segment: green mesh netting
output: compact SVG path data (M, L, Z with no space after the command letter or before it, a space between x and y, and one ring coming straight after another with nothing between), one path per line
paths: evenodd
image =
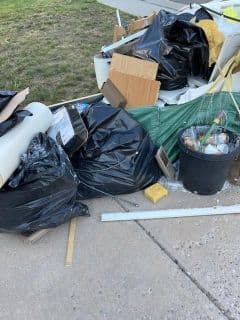
M168 154L171 160L174 161L178 156L179 151L177 143L177 137L178 133L181 129L189 127L193 125L198 125L211 124L213 120L222 109L226 113L226 117L221 125L225 128L237 134L240 134L240 119L233 102L228 92L222 92L220 93L208 94L187 103L180 105L175 105L163 108L159 108L155 106L133 108L128 110L132 117L140 123L149 133L153 141L158 147L162 145ZM240 105L240 93L233 93L234 97L238 105Z

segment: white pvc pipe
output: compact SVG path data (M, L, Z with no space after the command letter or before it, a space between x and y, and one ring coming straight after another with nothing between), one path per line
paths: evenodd
M152 219L173 218L201 216L218 215L233 214L240 213L240 205L233 205L229 206L209 207L203 208L199 208L177 209L170 209L154 211L145 211L122 213L110 213L102 214L101 219L102 222L119 221L143 220Z
M43 133L47 131L50 126L52 122L52 114L49 108L41 103L34 102L28 105L24 110L27 110L31 112L33 116L28 116L20 123L13 128L0 138L0 189L12 174L16 170L20 163L20 156L25 152L26 152L30 142L35 135L41 132Z

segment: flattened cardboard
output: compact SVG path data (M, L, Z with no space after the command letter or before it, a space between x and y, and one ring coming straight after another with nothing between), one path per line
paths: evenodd
M110 70L113 71L118 71L126 74L135 76L140 77L144 79L155 80L158 69L158 65L156 62L148 61L128 56L115 53L114 53L112 58Z
M160 82L153 80L146 79L126 74L116 71L110 71L110 79L118 89L125 97L127 100L127 107L147 106L151 106L156 104L158 98L160 87Z
M113 83L109 78L104 84L101 90L102 93L110 103L112 106L124 108L126 106L127 102L126 98L124 97Z
M156 105L159 93L160 87L160 82L155 80L158 68L158 64L154 62L147 61L119 54L114 54L113 57L109 74L109 78L127 100L127 107L145 106Z

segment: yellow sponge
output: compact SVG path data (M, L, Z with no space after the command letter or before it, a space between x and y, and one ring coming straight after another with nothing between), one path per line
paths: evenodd
M156 203L162 198L167 195L168 195L168 190L166 189L158 183L156 183L151 186L147 188L144 190L144 194L146 197L147 198L154 203Z

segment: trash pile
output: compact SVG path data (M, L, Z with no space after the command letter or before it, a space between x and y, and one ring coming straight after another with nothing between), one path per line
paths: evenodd
M176 14L162 10L157 14L136 20L124 26L117 12L119 25L114 28L113 44L102 47L101 52L94 58L96 77L101 94L47 106L37 102L21 107L29 92L28 88L20 92L0 91L0 231L26 234L55 227L77 216L89 216L88 207L81 201L108 196L115 200L124 211L129 211L122 202L137 207L136 203L122 199L118 196L144 190L145 197L154 203L168 195L168 190L159 184L159 179L164 175L168 181L181 180L186 190L205 195L214 194L222 189L234 161L240 155L240 52L239 5L233 0L226 4L215 1L208 3L206 7L195 5Z
M226 4L220 1L212 1L205 6L192 4L190 8L176 14L171 13L164 10L147 18L143 18L135 21L135 29L131 20L131 28L127 25L125 26L126 36L110 45L103 46L100 54L96 55L94 60L97 81L100 90L104 89L104 83L110 81L115 88L115 95L117 88L121 96L126 99L125 106L129 107L150 106L155 105L161 107L186 103L205 94L224 91L231 91L235 92L240 90L239 80L240 76L239 67L239 41L240 37L239 28L240 14L239 3L235 0L231 0ZM117 28L123 29L121 21L121 25L114 28L114 37L116 41ZM103 90L103 94L109 99L110 90L107 92ZM130 34L129 30L136 31ZM225 13L231 12L229 16Z
M113 106L126 109L132 117L140 123L146 130L154 143L159 149L155 157L162 172L170 180L181 179L185 188L190 191L200 194L213 194L221 190L234 160L239 152L240 90L240 33L239 29L240 17L240 7L238 1L232 0L225 3L218 1L213 1L205 5L194 4L176 14L161 10L156 14L126 23L122 22L117 10L118 25L114 27L113 43L102 47L100 53L96 55L94 59L96 76L99 88L104 96L104 102ZM193 173L195 152L205 166L214 158L214 168L218 167L218 162L227 164L225 170L218 171L218 177L211 177L212 181L203 181L203 188L198 187L198 183L186 184L186 175L192 182L201 180L196 169ZM161 196L161 186L154 185L145 194L150 199L157 199L156 190L159 190L159 200ZM183 153L189 155L194 152L193 158L188 163L185 170ZM174 164L179 158L180 165L176 171ZM219 177L222 183L216 183ZM198 167L202 164L196 163Z
M3 112L9 111L9 117L4 121L0 123L0 129L4 130L0 138L0 196L1 200L0 209L0 231L28 234L41 230L55 227L77 216L89 216L88 207L80 201L82 200L107 196L112 197L123 208L122 200L116 196L141 190L158 181L161 175L160 170L154 158L157 150L146 131L125 110L107 105L102 102L92 104L76 102L67 106L61 105L52 109L40 103L34 102L22 109L19 105L30 91L27 89L19 93L6 91L2 92L0 101Z

